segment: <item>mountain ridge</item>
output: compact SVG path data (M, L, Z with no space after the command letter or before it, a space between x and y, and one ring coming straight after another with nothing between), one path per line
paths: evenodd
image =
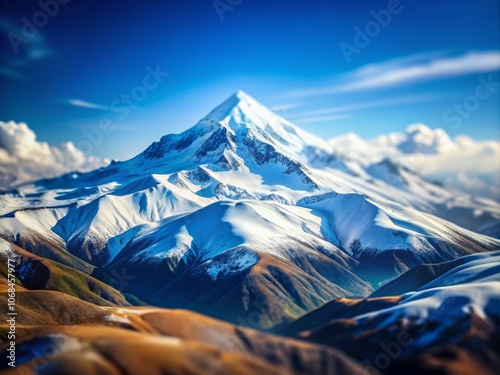
M460 256L497 249L500 241L460 227L434 215L445 216L459 204L465 218L474 217L471 226L492 223L499 208L488 202L481 203L428 181L413 170L387 159L374 166L329 151L327 144L281 118L246 94L239 92L229 98L192 127L177 135L166 135L135 157L86 174L69 174L57 179L23 185L16 191L2 194L0 225L0 236L17 245L29 246L31 251L58 260L66 251L66 262L87 270L94 276L105 280L124 271L131 279L118 286L120 291L159 306L188 308L236 323L249 322L258 313L257 327L266 329L292 320L333 299L343 297L366 297L388 280L422 263L452 260ZM474 216L479 209L489 217Z

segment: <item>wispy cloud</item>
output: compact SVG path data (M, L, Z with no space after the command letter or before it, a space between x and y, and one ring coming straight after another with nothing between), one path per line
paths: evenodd
M348 92L371 90L406 85L435 80L494 71L500 69L500 51L470 51L459 56L445 56L441 53L414 55L386 61L379 63L366 65L340 76L328 86L300 90L290 93L289 97L306 97Z
M335 114L331 115L321 115L305 117L301 117L294 120L296 122L300 124L316 123L320 122L333 121L344 119L350 117L350 115L348 114Z
M125 125L114 122L113 121L110 125L110 129L114 131L118 130L129 131L136 131L141 129L141 125ZM72 126L77 129L98 129L100 128L99 123L94 122L94 123L73 124Z
M353 112L364 109L373 108L403 104L417 103L435 100L443 96L442 95L417 95L398 97L358 103L350 105L338 106L319 109L302 113L296 116L298 118L305 117L320 116Z
M358 72L362 75L374 74L382 68L385 70L388 70L392 68L398 68L404 66L416 65L443 58L450 54L446 51L430 51L432 52L419 53L410 55L402 56L386 60L382 62L372 63L367 64L353 71Z
M465 75L492 71L500 69L500 51L487 51L485 52L470 52L460 56L435 59L424 63L395 67L391 64L381 64L377 66L371 66L370 69L363 67L353 73L354 81L338 88L341 91L353 91L371 89L400 85L436 79L440 79Z
M296 108L302 105L302 103L296 102L292 102L290 103L285 103L274 105L270 108L273 111L278 112L282 111L283 112L291 109Z
M90 102L78 99L68 99L67 102L68 104L79 107L93 109L106 110L110 110L110 107Z

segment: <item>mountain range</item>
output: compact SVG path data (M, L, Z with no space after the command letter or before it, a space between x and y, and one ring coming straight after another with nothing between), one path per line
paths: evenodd
M416 168L416 154L423 160L450 152L458 147L445 133L415 124L404 133L366 142L352 135L327 141L307 133L240 91L235 94L182 134L166 135L130 160L110 164L89 172L72 172L59 177L20 184L0 195L0 235L4 245L1 254L17 253L18 264L16 276L26 295L42 298L42 290L52 290L54 298L78 304L74 297L88 304L80 315L76 308L67 324L89 324L96 317L105 324L112 340L135 340L134 336L111 330L126 327L134 331L164 333L168 319L191 319L207 329L228 330L246 345L239 355L256 357L262 372L273 373L267 366L280 354L279 366L291 373L331 373L323 367L313 370L310 357L322 359L323 365L356 373L369 363L374 372L398 371L405 362L431 355L425 349L447 347L471 357L468 369L477 365L487 373L494 367L498 357L481 366L478 358L491 355L498 332L498 323L500 308L496 302L499 291L498 253L489 253L500 248L500 204L494 200L472 196L466 191L431 180ZM61 340L61 361L70 361L73 355L66 349L92 344L94 352L109 358L111 349L96 344L98 331L72 334L57 329L53 332L26 340L26 349L42 340ZM405 331L419 336L389 367L376 365L378 349L372 345ZM175 346L181 359L192 352L209 361L215 349L203 347L213 340L194 338L192 332L182 339L207 341L192 348ZM244 359L228 356L223 364L231 374L240 371L234 363ZM204 314L227 323L184 312L176 318L169 317L180 308ZM471 340L478 340L482 338L489 351L478 351ZM143 313L130 305L154 305L156 310ZM286 340L256 332L250 328L287 336ZM435 310L447 301L451 292L455 299L445 310ZM335 352L321 345L345 350L353 360ZM55 313L51 320L47 326L60 324ZM156 341L147 336L143 345L154 345ZM446 318L446 326L435 323ZM416 332L425 325L425 333Z

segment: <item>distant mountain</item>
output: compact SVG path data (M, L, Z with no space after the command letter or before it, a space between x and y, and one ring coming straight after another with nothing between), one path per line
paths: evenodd
M328 143L338 152L365 165L375 164L384 159L418 172L420 175L454 189L471 195L490 199L499 202L500 198L500 142L495 140L487 141L476 141L464 136L458 136L453 139L442 129L432 129L422 124L414 124L407 127L405 132L385 134L371 140L365 140L353 133L331 139Z
M54 179L25 184L2 195L0 202L0 236L34 254L75 268L110 285L134 299L161 306L187 308L242 325L265 328L287 323L333 299L344 297L366 297L389 280L421 264L448 261L466 255L498 249L500 241L484 234L496 236L500 205L492 201L478 199L429 181L408 165L388 157L366 162L353 150L352 154L311 135L278 116L243 92L238 92L216 108L196 125L180 134L164 136L134 158L86 173L70 173ZM437 152L448 147L447 142L426 140L434 138L418 126L408 137L395 143L398 149L417 150L406 141L425 143L427 149L418 148L418 152ZM352 145L362 141L350 136Z

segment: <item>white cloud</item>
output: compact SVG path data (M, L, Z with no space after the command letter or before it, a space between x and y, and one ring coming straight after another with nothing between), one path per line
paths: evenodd
M428 81L461 76L471 74L477 74L495 71L500 69L500 51L470 51L459 56L445 56L441 53L414 55L366 65L340 76L333 82L326 86L300 90L291 93L287 96L295 98L324 95L346 92L350 92L379 89L383 88L413 84Z
M37 141L35 132L24 123L17 123L13 121L7 122L0 121L0 188L6 189L20 183L39 179L56 177L72 171L87 171L101 167L109 163L109 160L102 160L93 156L87 157L70 142L64 143L59 146L52 146L45 142Z
M107 110L111 109L109 107L94 103L77 99L68 99L68 104L79 107L93 109Z
M418 171L429 178L438 181L462 191L466 191L473 195L485 197L498 201L500 198L500 142L492 141L474 141L469 138L465 143L458 136L454 141L456 147L445 152L433 155L427 155L418 162Z
M458 147L424 158L420 164L420 170L428 175L439 175L444 173L445 171L450 174L455 174L466 171L479 175L492 173L500 170L500 143L493 141L473 141L465 145L461 145L455 141L454 144Z

